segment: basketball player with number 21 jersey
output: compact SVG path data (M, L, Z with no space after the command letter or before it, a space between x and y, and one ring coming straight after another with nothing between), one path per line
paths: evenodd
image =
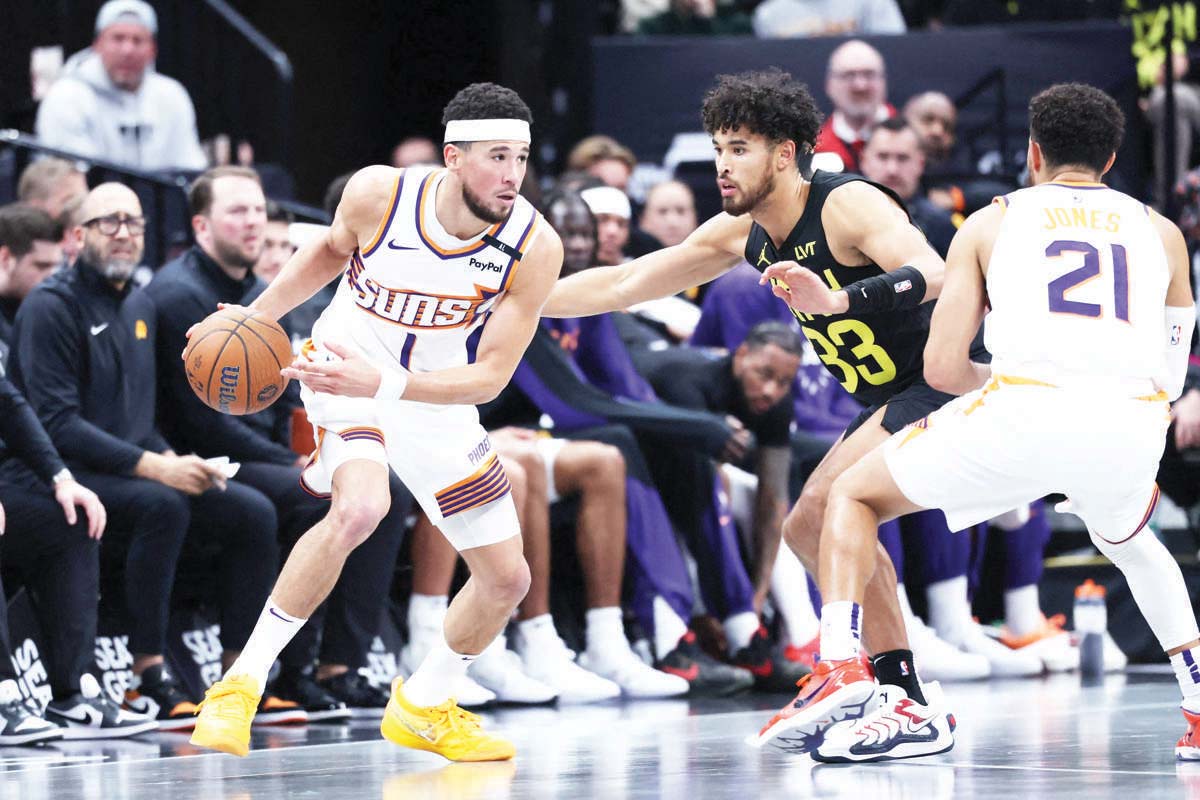
M238 755L247 753L250 723L272 662L331 589L349 552L373 531L389 506L388 471L392 468L467 563L472 576L448 607L442 640L407 681L395 680L381 729L385 739L459 761L503 760L514 756L512 744L482 732L479 718L459 708L449 691L501 631L527 590L530 579L508 481L474 407L491 399L507 384L535 331L543 304L561 268L562 246L556 233L518 192L524 179L530 144L530 110L514 91L484 82L462 89L445 108L444 169L369 167L356 173L347 185L328 234L299 250L252 307L276 320L344 271L337 293L314 327L312 339L283 375L300 380L307 413L318 434L318 446L301 478L309 492L332 495L329 515L296 543L242 656L206 695L191 742Z
M892 192L857 175L816 171L805 177L821 116L807 88L780 70L720 76L703 101L702 120L714 144L718 185L725 212L709 220L682 242L619 266L588 269L557 282L543 312L548 316L581 316L619 309L705 283L745 260L763 273L762 282L786 302L827 369L865 408L810 476L797 503L785 520L782 535L790 548L825 588L817 560L828 548L822 526L829 487L839 475L904 426L921 419L954 398L926 384L922 364L933 304L941 288L945 264L910 220L900 200ZM812 674L799 681L799 695L751 740L756 747L769 743L795 753L810 752L833 722L863 715L872 705L876 687L870 671L858 660L859 645L825 634L826 627L860 626L878 683L897 687L927 711L928 725L950 726L936 684L921 686L898 604L895 568L883 547L872 540L865 555L870 582L857 602L827 602L822 610L821 658Z
M968 219L953 241L925 355L925 373L931 385L962 397L897 434L843 474L831 489L821 556L824 600L859 602L869 573L871 549L879 522L923 509L942 509L952 530L962 529L1052 492L1068 497L1061 507L1083 518L1095 546L1123 572L1134 598L1176 670L1189 729L1176 746L1177 759L1200 760L1200 634L1179 565L1146 526L1160 494L1155 480L1169 422L1168 403L1181 395L1195 319L1187 249L1179 229L1145 205L1099 182L1112 164L1123 133L1123 114L1109 95L1083 84L1060 84L1041 92L1031 100L1028 162L1032 186L1000 198ZM953 744L949 729L927 724L927 711L907 697L893 693L874 713L829 729L813 756L823 761L864 761L936 752ZM985 312L985 342L994 359L989 366L971 361L969 345ZM852 625L831 634L857 643Z

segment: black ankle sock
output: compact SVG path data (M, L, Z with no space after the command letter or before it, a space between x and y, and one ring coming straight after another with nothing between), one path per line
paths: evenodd
M913 661L913 653L909 650L893 650L881 653L873 657L871 661L878 683L882 685L893 685L904 689L910 699L923 705L927 702L921 690Z

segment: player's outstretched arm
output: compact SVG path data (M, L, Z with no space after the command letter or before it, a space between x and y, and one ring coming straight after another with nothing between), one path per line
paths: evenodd
M559 281L554 287L541 314L548 317L578 317L624 309L641 302L666 297L713 279L734 266L741 259L751 224L750 216L734 217L720 213L705 223L680 244L645 255L621 265L588 269Z
M994 204L974 213L964 224L952 241L946 262L944 284L933 314L930 332L924 353L924 373L926 381L934 388L951 394L960 395L978 388L987 381L991 373L990 366L970 361L970 348L986 310L986 287L983 266L989 260L991 245L1002 220L1003 208Z
M832 290L811 270L793 261L776 262L764 271L762 283L771 282L773 293L798 312L831 314L871 312L916 306L940 296L945 264L901 208L885 193L865 182L857 181L842 185L830 193L822 210L822 225L836 257L845 264L872 262L889 274L867 278L838 290Z
M343 271L352 254L363 243L370 241L387 213L400 171L386 166L371 166L358 171L347 184L332 224L326 233L297 250L284 266L274 282L250 305L276 320L311 297Z

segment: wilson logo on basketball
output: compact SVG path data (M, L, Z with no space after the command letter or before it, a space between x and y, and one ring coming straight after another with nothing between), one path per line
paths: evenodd
M498 291L475 285L476 296L441 296L404 289L395 289L381 285L369 278L359 280L348 274L348 280L354 292L355 303L365 311L388 322L406 327L426 329L451 329L471 324L482 312L485 306L498 295Z
M218 404L224 412L237 398L237 389L240 379L241 367L233 366L226 366L221 369L220 382L218 390Z

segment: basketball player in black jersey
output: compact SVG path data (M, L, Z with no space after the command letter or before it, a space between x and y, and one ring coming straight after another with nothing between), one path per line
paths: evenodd
M929 414L951 399L924 383L922 358L934 301L942 287L944 264L909 218L900 199L892 192L857 175L816 171L805 177L821 117L807 88L780 70L721 76L704 101L701 117L714 143L717 177L725 212L709 220L681 243L617 266L591 269L557 282L542 313L548 316L582 316L620 309L708 282L745 259L759 270L773 292L788 304L827 369L866 407L812 474L782 529L785 540L811 573L818 576L818 547L829 487L836 477L900 428ZM875 694L875 680L835 633L837 626L863 623L862 638L879 684L900 686L917 707L944 721L945 711L928 708L914 668L897 597L895 571L885 550L879 546L862 608L848 602L826 604L822 611L821 661L813 674L800 681L800 694L765 726L752 743L760 746L768 742L793 752L808 752L818 746L826 729L838 720L863 715ZM919 746L908 747L905 755L923 755Z

